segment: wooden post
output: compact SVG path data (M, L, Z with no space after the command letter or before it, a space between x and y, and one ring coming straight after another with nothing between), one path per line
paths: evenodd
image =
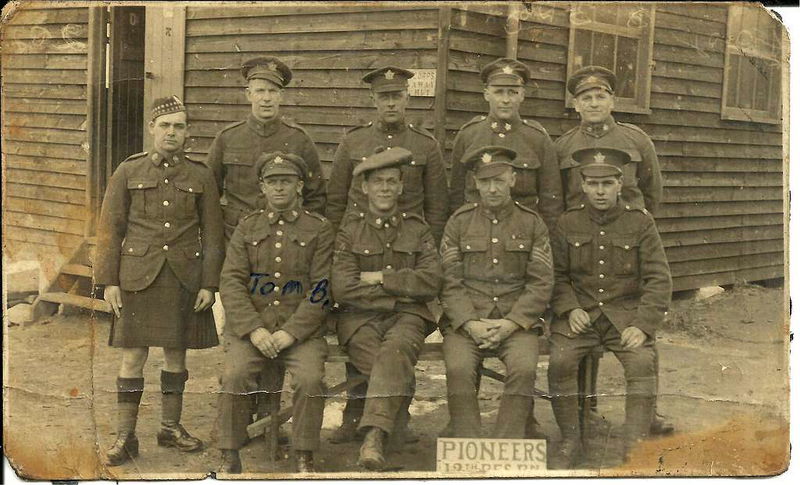
M452 11L452 7L440 7L439 14L437 56L437 64L435 90L434 111L434 118L435 122L434 131L434 135L444 150L446 134L447 102L446 104L449 52L449 45Z
M88 237L94 235L105 183L106 171L105 162L106 158L104 136L106 123L105 118L106 112L104 108L106 103L105 76L106 57L105 53L106 41L106 24L107 20L105 7L90 7L89 12L89 19L87 73L87 138L88 146L84 235Z
M518 38L520 22L520 9L521 5L518 3L510 3L508 6L508 15L506 29L507 36L506 39L506 57L516 59L518 50Z

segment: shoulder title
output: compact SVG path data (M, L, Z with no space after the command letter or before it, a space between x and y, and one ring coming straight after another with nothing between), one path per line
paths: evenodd
M140 152L129 156L123 160L123 163L129 161L137 159L147 155L149 153L146 151L144 152Z
M467 127L485 120L487 116L483 115L478 115L473 118L469 121L462 125L460 129L461 130L465 129Z
M218 135L237 127L246 123L246 120L242 120L235 122L228 125L221 129Z
M534 120L524 119L522 121L524 125L525 125L538 131L539 131L545 135L549 135L544 127L538 122Z
M436 141L435 137L426 129L422 127L409 123L408 126L411 130L422 135L435 141Z
M304 209L303 212L307 215L319 220L319 221L326 222L327 220L325 217L315 212L312 212Z
M298 130L310 137L310 136L306 130L306 129L293 120L288 118L281 117L281 121L284 125Z
M347 129L346 132L348 134L355 131L372 126L373 122L369 122L364 124L358 125L352 127Z
M464 204L455 211L451 217L475 210L480 205L476 202L473 203L466 203Z
M622 122L617 122L617 125L625 127L637 132L648 137L650 136L643 130L643 129L638 126L634 124Z

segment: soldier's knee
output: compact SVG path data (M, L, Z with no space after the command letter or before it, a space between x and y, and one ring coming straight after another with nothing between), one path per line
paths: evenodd
M296 392L307 395L316 396L324 394L324 382L323 384L324 373L319 371L310 369L303 372L292 375L293 386Z
M225 367L221 377L221 386L223 392L250 392L256 390L256 385L255 376L251 375L247 367L243 365L235 365L228 364Z

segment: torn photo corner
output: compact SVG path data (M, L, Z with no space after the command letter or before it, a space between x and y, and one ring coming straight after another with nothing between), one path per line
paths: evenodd
M5 5L2 14L4 453L15 476L28 480L423 479L585 477L756 477L780 475L789 468L789 32L800 14L743 2L226 2L18 2Z

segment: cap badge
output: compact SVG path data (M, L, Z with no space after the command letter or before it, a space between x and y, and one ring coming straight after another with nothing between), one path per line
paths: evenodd
M269 62L267 65L268 69L272 71L275 71L277 68L277 66L275 62Z
M282 164L283 162L283 161L282 157L278 156L276 156L273 161L276 164Z
M584 82L587 83L596 83L600 81L600 79L596 76L592 75L588 77L587 77Z
M513 70L511 66L509 65L507 65L502 68L503 73L508 74L512 74L513 72Z
M482 162L487 164L492 162L492 155L489 153L484 153L481 158Z
M387 80L391 80L394 79L396 73L391 70L387 70L384 75Z
M601 152L597 152L594 156L594 162L600 164L605 163L605 158L606 158Z

